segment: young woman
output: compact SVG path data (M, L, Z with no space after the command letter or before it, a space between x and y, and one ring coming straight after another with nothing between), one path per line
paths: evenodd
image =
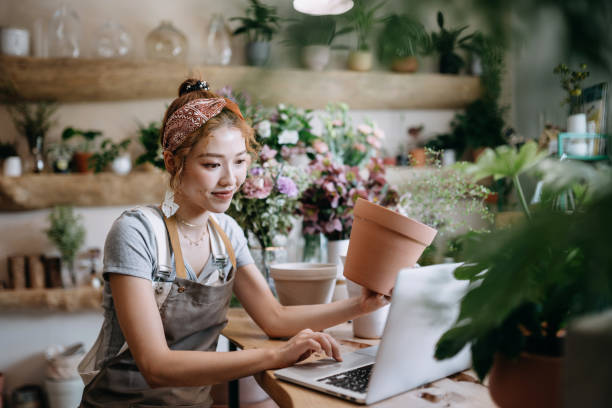
M168 108L162 127L162 143L165 165L170 177L171 190L160 208L139 208L124 212L114 223L107 237L104 254L104 303L105 319L97 342L81 365L81 372L88 371L81 407L131 407L160 405L206 407L211 406L210 385L254 374L263 370L287 367L318 351L341 361L338 345L332 337L319 331L385 306L389 302L381 295L364 290L363 296L322 305L282 307L273 296L249 252L244 234L235 221L224 213L245 179L254 144L253 131L244 120L236 104L211 92L205 82L189 79L180 86L179 95ZM227 322L226 315L232 291L257 324L271 337L292 337L282 348L249 350L226 353L215 353L218 335ZM172 250L170 267L165 270L158 255L158 244L151 213L166 223Z

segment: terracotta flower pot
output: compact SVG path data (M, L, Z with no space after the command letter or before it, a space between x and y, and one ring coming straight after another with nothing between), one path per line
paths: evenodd
M396 72L409 73L415 73L418 69L418 61L416 57L412 56L412 57L397 58L393 60L391 65L391 69Z
M426 165L427 158L426 151L424 148L416 148L410 150L411 162L412 166L417 167L422 167Z
M562 361L560 357L550 357L526 353L522 353L517 360L510 359L498 352L495 356L493 365L489 374L489 391L494 402L502 408L554 408L561 407L561 367Z
M437 233L435 229L381 206L359 198L354 209L354 219L344 271L346 278L381 294L390 295L400 268L413 267L427 246L431 244Z
M80 173L88 173L93 171L89 166L89 160L93 155L92 153L84 152L75 152L73 156L74 166L76 171Z

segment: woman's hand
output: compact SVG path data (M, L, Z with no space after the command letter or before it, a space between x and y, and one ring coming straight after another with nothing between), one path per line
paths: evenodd
M366 314L374 311L389 304L390 302L390 297L382 295L367 288L363 287L361 296L359 302L360 307L363 313Z
M311 354L324 352L328 357L332 357L338 361L342 361L340 354L339 345L333 337L325 333L319 332L315 332L309 329L304 329L294 336L284 345L277 349L277 368L281 368L288 367L309 357Z

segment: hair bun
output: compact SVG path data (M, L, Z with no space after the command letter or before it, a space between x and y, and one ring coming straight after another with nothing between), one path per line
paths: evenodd
M189 79L184 81L179 88L179 97L190 92L203 90L208 91L209 87L208 83L205 81L193 79Z

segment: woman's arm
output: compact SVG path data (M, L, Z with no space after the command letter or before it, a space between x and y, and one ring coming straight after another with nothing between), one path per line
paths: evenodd
M296 306L283 306L275 299L262 275L253 263L239 268L235 283L234 290L239 300L249 314L269 337L285 337L292 336L304 329L308 328L317 331L333 326L375 310L389 303L384 296L371 291L365 290L360 298L351 298L327 304Z
M193 351L177 351L169 349L165 337L161 319L155 300L150 281L136 277L110 273L110 284L115 308L122 331L138 367L150 387L175 386L199 386L218 383L254 374L263 370L289 366L315 352L325 352L328 356L340 359L338 345L329 335L307 331L301 332L281 348L248 350L228 353Z

